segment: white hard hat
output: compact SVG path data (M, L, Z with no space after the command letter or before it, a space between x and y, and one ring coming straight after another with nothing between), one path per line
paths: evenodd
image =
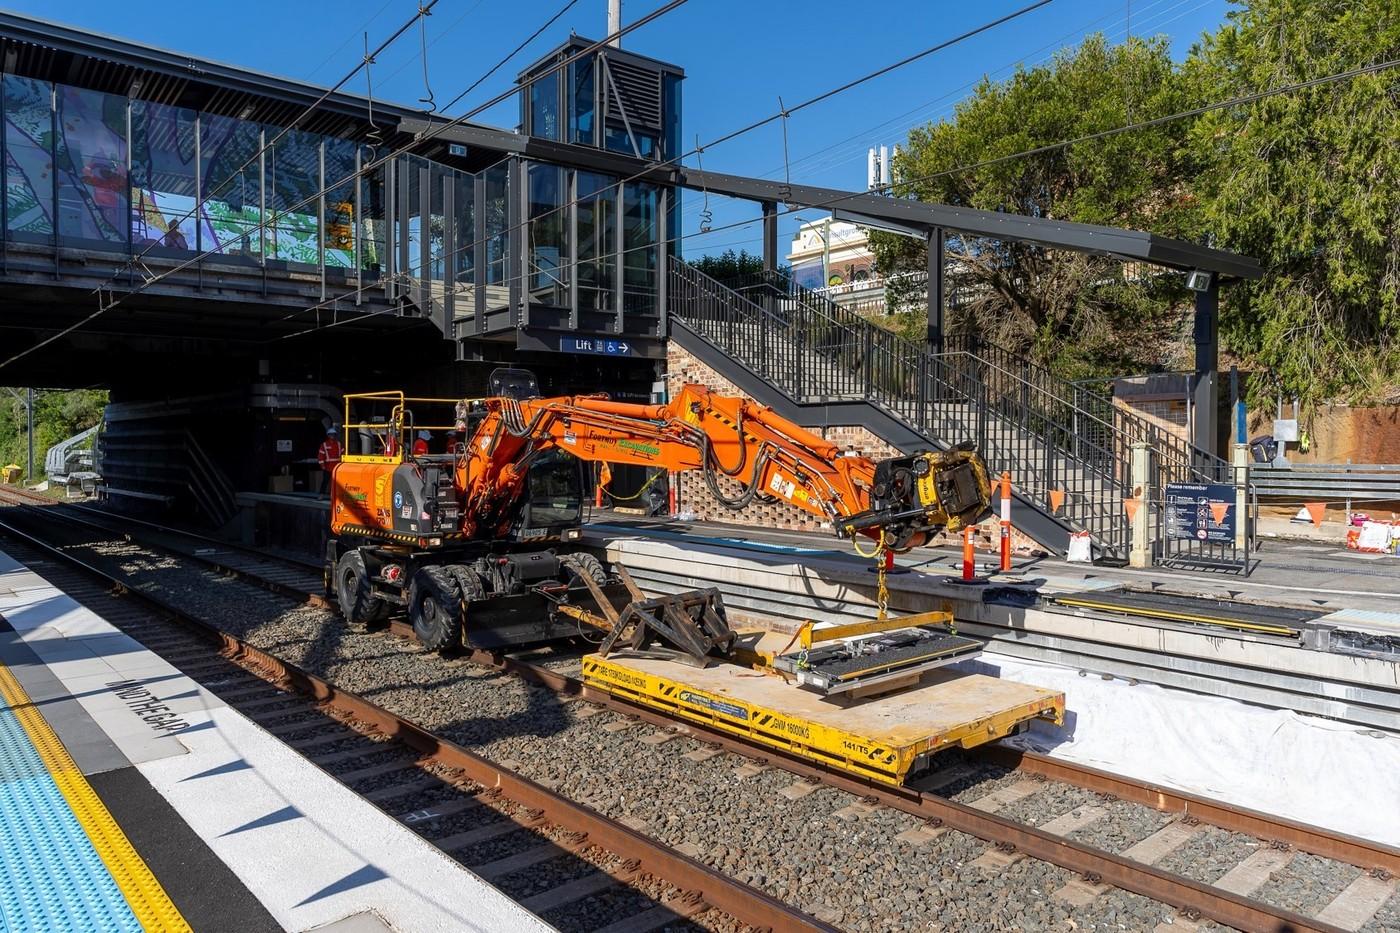
M420 430L417 435L418 438L425 441L431 439L431 435L429 431L425 430Z
M326 436L336 436L338 432L336 428L332 426L326 430Z

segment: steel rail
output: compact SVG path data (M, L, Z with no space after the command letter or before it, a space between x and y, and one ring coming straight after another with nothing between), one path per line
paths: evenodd
M762 892L726 876L586 806L573 801L373 703L250 644L125 581L115 575L0 519L0 529L63 563L113 586L116 593L147 604L210 643L214 650L280 688L305 695L322 705L334 707L485 787L499 788L503 795L529 809L538 810L549 822L580 836L575 839L581 846L585 840L625 858L621 866L598 869L626 883L646 873L684 891L683 903L673 903L679 917L714 908L749 926L767 930L831 931L836 929Z
M1077 763L1003 745L986 745L972 751L973 756L1022 772L1040 775L1097 792L1111 794L1121 799L1150 806L1157 810L1195 819L1220 828L1274 842L1280 842L1321 857L1345 862L1364 869L1400 876L1400 849L1372 840L1347 834L1323 830L1305 823L1155 784L1125 777Z
M804 777L810 777L853 794L877 798L879 802L943 826L956 829L1115 886L1243 930L1337 931L1336 927L1201 883L931 794L873 784L767 748L761 748L697 723L681 723L584 683L580 679L507 655L471 648L463 656L474 663L510 673L564 695L573 696L661 727L690 733L742 756L767 762ZM984 746L973 755L1005 766L1191 818L1371 870L1400 874L1400 850L1378 843L1045 756L1000 746ZM393 620L387 630L399 637L414 639L412 627ZM303 601L317 594L292 593Z
M954 829L1075 872L1092 881L1113 886L1250 933L1343 933L1342 928L1246 897L976 809L963 803L906 788L892 788L851 777L785 754L775 749L762 748L693 722L681 724L653 710L632 703L563 674L507 656L478 650L466 654L472 662L509 672L558 692L605 707L653 725L690 734L729 751L785 770L924 819L931 825ZM412 628L393 622L391 630L406 637Z

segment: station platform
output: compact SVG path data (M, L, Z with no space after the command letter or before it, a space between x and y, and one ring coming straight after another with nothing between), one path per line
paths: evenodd
M961 554L949 548L921 548L897 557L897 571L887 579L891 613L905 616L952 607L959 634L985 640L985 652L1308 714L1400 735L1400 576L1385 563L1400 558L1358 559L1339 548L1323 553L1273 541L1249 578L1160 569L1142 570L1075 564L1052 558L1015 558L1012 573L997 573L994 555L978 554L977 571L984 585L961 584ZM805 623L856 624L874 618L876 595L873 562L833 536L772 531L705 522L679 522L597 510L582 539L608 561L625 565L640 587L649 592L672 593L705 585L719 588L731 623L790 633Z
M193 930L204 931L325 930L360 933L393 929L548 930L546 925L106 621L0 552L0 930Z

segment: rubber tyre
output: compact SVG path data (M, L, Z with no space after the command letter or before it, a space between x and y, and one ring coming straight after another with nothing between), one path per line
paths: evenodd
M363 627L383 619L388 613L389 605L374 594L363 555L359 550L350 550L342 554L335 567L335 594L343 617L351 627Z
M461 626L460 641L463 646L471 646L471 602L485 598L486 592L485 584L475 570L463 565L449 565L444 568L458 584L464 604L461 616Z
M574 552L560 557L560 562L564 567L569 578L566 582L573 583L573 578L586 576L600 585L608 584L608 577L600 561L591 554L584 552Z
M409 618L419 643L429 651L444 652L461 644L463 622L462 615L462 591L456 578L446 567L424 567L414 573L409 586Z

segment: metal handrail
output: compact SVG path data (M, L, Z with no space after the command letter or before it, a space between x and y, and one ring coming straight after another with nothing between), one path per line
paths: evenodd
M1003 381L1013 392L994 392L984 377L988 368L1002 369L966 353L943 358L839 308L778 291L762 280L737 292L687 265L675 264L672 283L673 314L794 401L856 398L885 410L931 440L976 441L993 470L1009 470L1018 489L1043 500L1056 488L1066 491L1064 514L1071 524L1092 532L1106 550L1126 552L1128 523L1122 511L1127 451L1116 452L1101 439L1068 431L1052 409L1068 407L1067 401L1008 370ZM1112 428L1099 418L1098 428Z

